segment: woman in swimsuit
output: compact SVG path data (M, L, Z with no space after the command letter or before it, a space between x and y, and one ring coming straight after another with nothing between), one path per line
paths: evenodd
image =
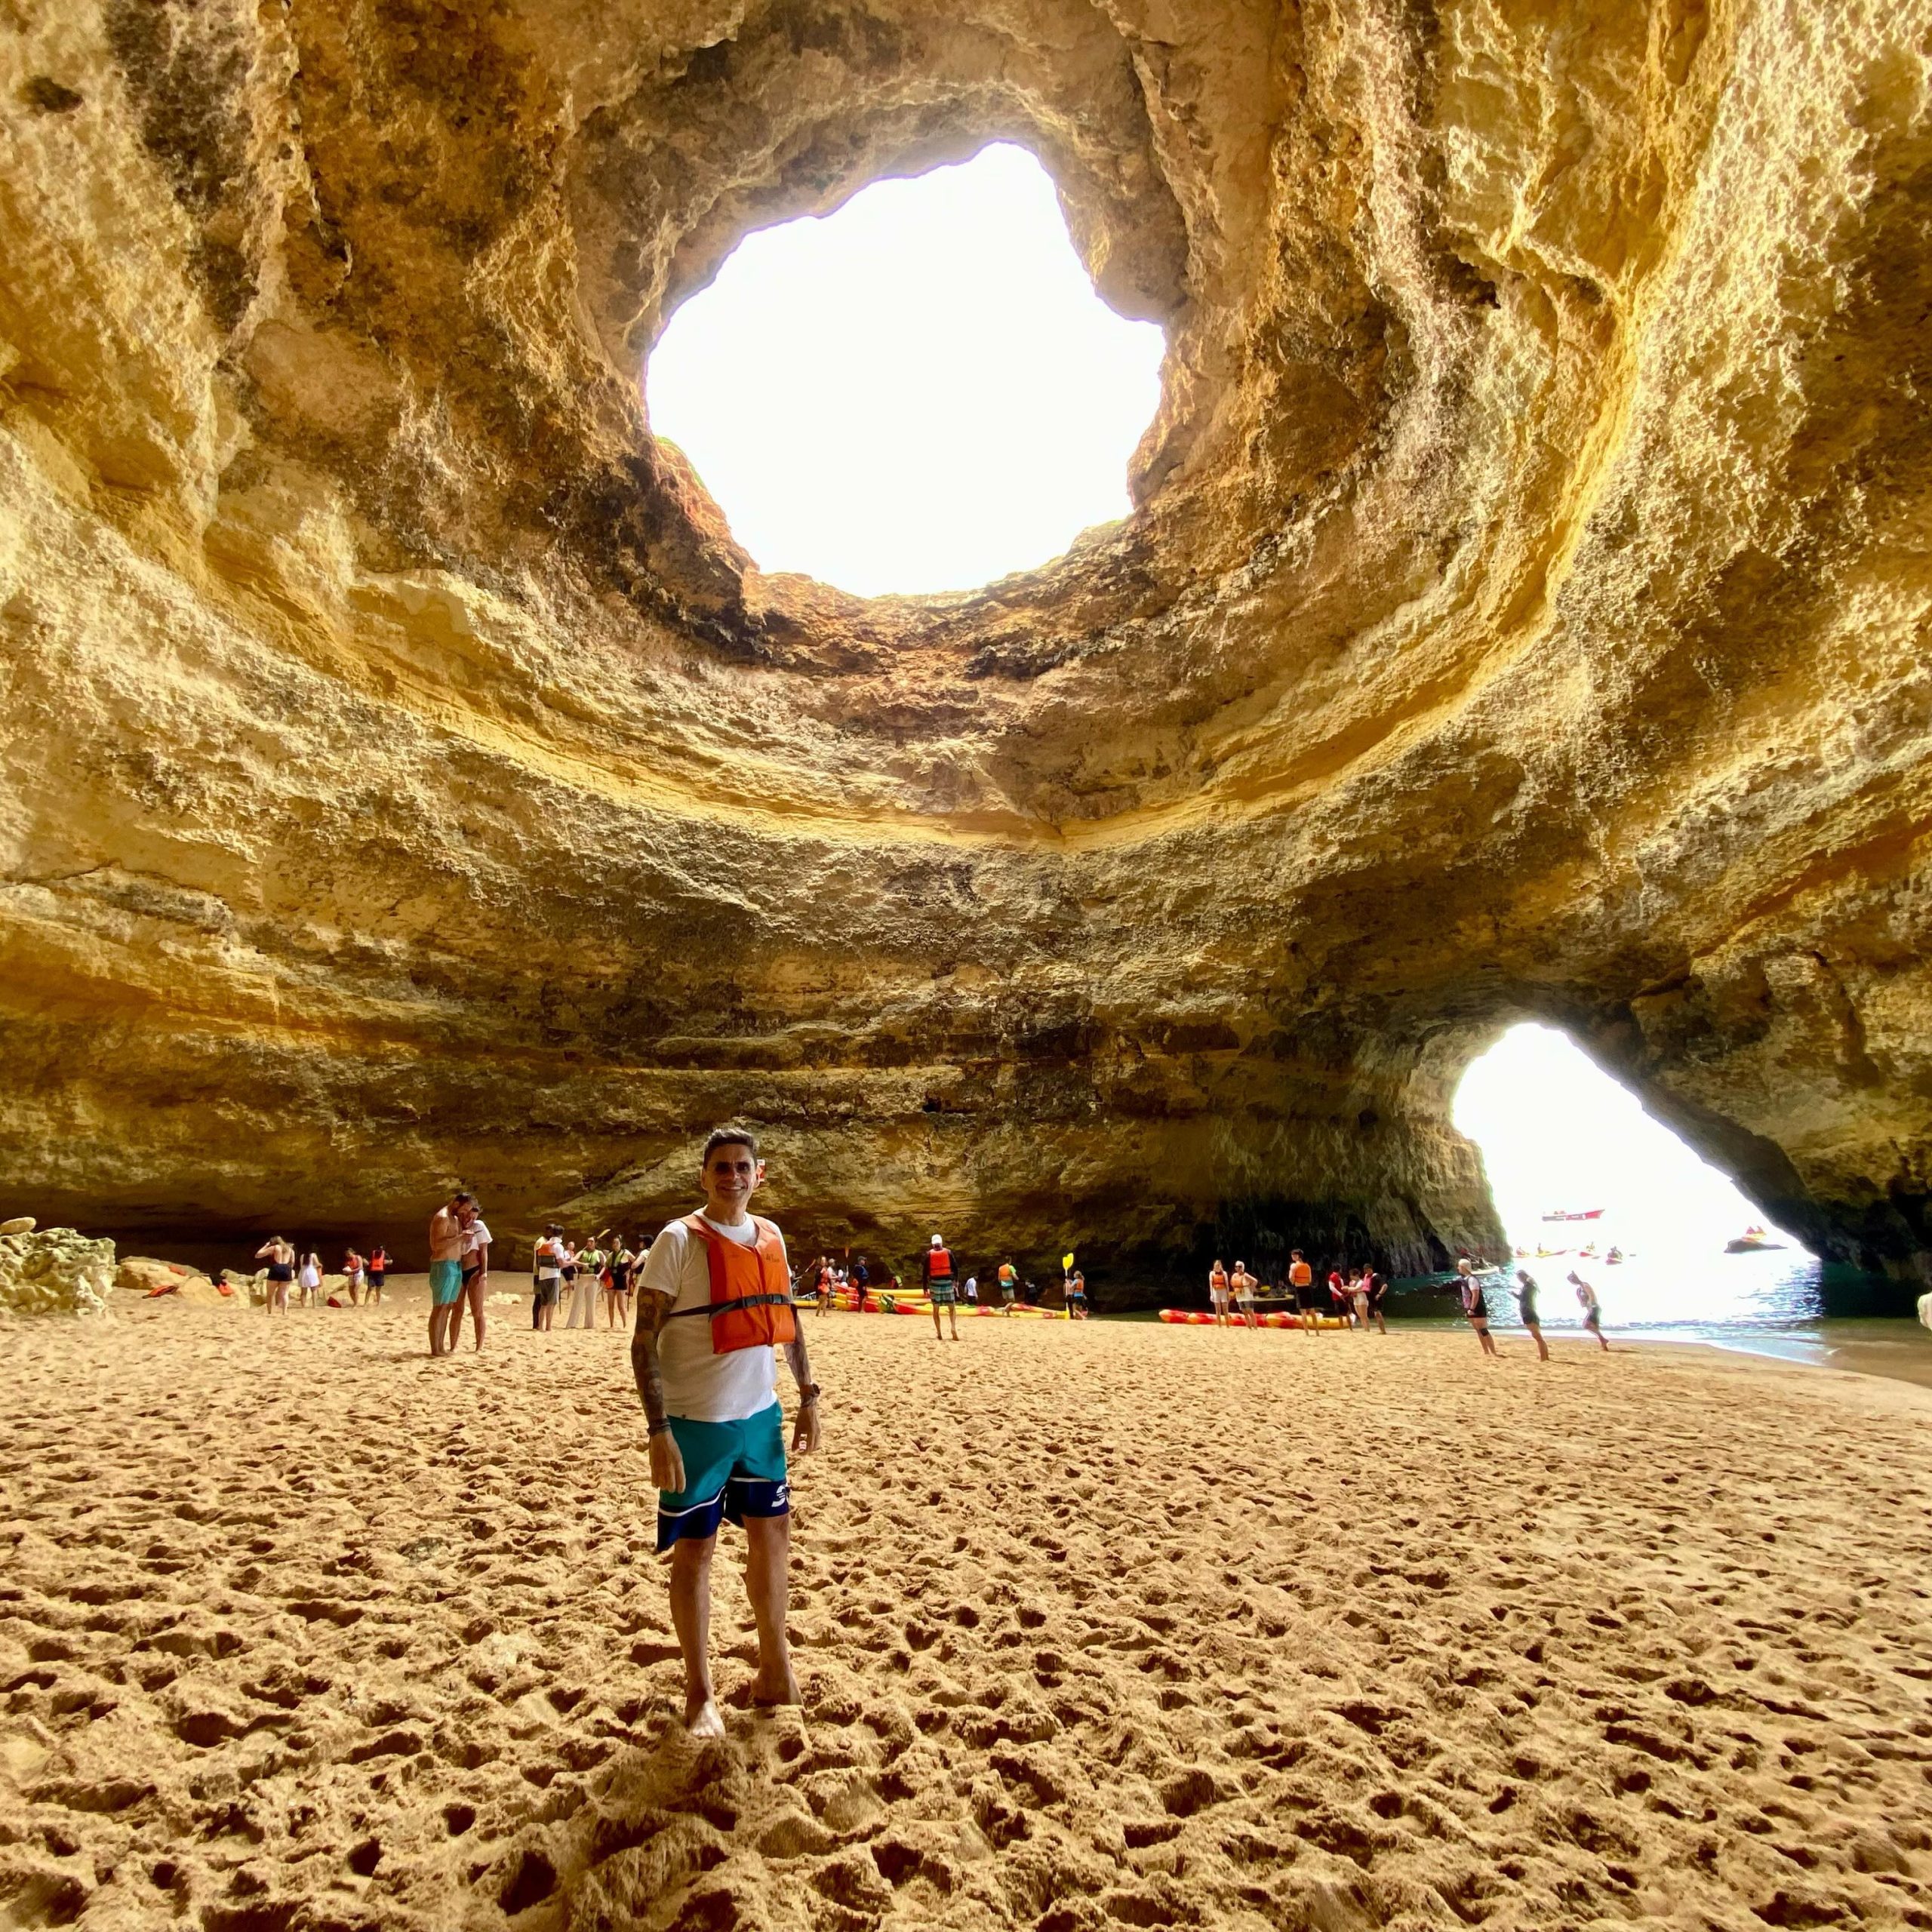
M254 1259L266 1261L266 1312L288 1312L288 1288L294 1275L294 1250L279 1235L271 1238L257 1250Z
M619 1312L627 1298L632 1257L627 1240L620 1236L612 1252L605 1275L604 1303L608 1328L617 1327Z
M1466 1258L1458 1261L1459 1288L1466 1316L1480 1340L1484 1354L1494 1357L1499 1354L1488 1330L1487 1305L1482 1286L1473 1273L1473 1263Z
M344 1263L345 1281L352 1306L360 1306L364 1266L363 1258L352 1246L346 1249Z

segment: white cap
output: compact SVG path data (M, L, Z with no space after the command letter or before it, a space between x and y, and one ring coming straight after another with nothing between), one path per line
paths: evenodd
M943 1246L943 1237L937 1232L931 1236L931 1244L935 1247Z

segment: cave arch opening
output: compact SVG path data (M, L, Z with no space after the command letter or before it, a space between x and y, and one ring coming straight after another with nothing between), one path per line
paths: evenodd
M1051 562L1087 530L1129 515L1128 469L1160 406L1165 336L1158 323L1127 320L1103 302L1075 250L1051 177L1026 148L994 140L965 162L872 183L832 212L753 231L669 318L648 357L644 386L652 432L682 452L761 571L798 573L862 596L957 592Z
M1723 1170L1706 1160L1560 1027L1529 1020L1514 1025L1469 1063L1456 1088L1454 1124L1481 1149L1492 1196L1517 1264L1528 1267L1543 1286L1546 1318L1564 1318L1571 1310L1566 1277L1574 1269L1598 1288L1607 1310L1628 1326L1680 1327L1734 1324L1771 1328L1823 1314L1823 1266L1796 1235L1776 1226Z

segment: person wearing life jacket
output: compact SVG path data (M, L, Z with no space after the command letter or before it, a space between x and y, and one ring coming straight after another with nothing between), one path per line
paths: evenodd
M756 1626L758 1663L750 1692L755 1703L781 1706L800 1701L785 1627L789 1599L789 1497L783 1416L775 1386L774 1349L783 1349L800 1393L792 1449L809 1452L820 1447L819 1389L812 1379L802 1328L795 1316L784 1240L774 1223L749 1214L748 1201L764 1177L755 1138L747 1130L718 1128L706 1141L699 1177L706 1200L703 1210L667 1224L650 1248L641 1274L631 1359L648 1424L651 1478L659 1493L656 1548L670 1551L670 1604L685 1668L684 1724L693 1736L722 1737L708 1656L711 1562L721 1521L740 1524L746 1538L746 1583Z
M1209 1272L1209 1289L1214 1317L1214 1325L1221 1328L1229 1326L1229 1275L1222 1260L1217 1257Z
M1230 1283L1241 1322L1248 1330L1257 1331L1259 1325L1254 1305L1255 1291L1259 1284L1257 1278L1246 1269L1244 1260L1236 1260Z
M1015 1265L1008 1260L1000 1264L997 1272L997 1280L1001 1311L1010 1314L1013 1307L1019 1278Z
M1296 1301L1298 1324L1306 1334L1312 1335L1318 1331L1318 1315L1315 1298L1313 1270L1299 1248L1292 1249L1287 1278Z
M945 1339L941 1330L941 1309L952 1324L952 1339L959 1339L957 1325L957 1286L953 1260L940 1235L934 1232L922 1262L922 1273L934 1323L936 1339Z

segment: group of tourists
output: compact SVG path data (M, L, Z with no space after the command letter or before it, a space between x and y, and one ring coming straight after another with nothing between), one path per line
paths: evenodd
M1217 1326L1259 1326L1261 1303L1278 1303L1296 1316L1298 1325L1311 1337L1318 1333L1324 1315L1330 1322L1365 1332L1371 1324L1386 1333L1383 1307L1389 1288L1388 1277L1371 1267L1349 1268L1346 1275L1340 1266L1330 1268L1324 1281L1318 1282L1315 1269L1298 1247L1294 1249L1272 1291L1238 1258L1231 1274L1217 1257L1209 1273L1209 1289Z
M299 1306L340 1305L326 1294L324 1271L319 1253L311 1247L298 1255L294 1246L278 1234L272 1237L257 1251L254 1258L265 1263L266 1306L270 1314L288 1312L291 1286L295 1289ZM352 1306L380 1303L392 1262L385 1247L379 1243L365 1256L352 1245L346 1251L343 1265L344 1289ZM226 1287L228 1271L220 1270L217 1278Z
M1372 1325L1386 1334L1384 1306L1389 1286L1388 1276L1370 1266L1350 1267L1345 1275L1340 1266L1330 1268L1324 1282L1318 1285L1315 1269L1300 1248L1294 1248L1277 1283L1270 1289L1238 1258L1231 1272L1217 1256L1209 1272L1208 1290L1217 1327L1260 1327L1263 1303L1279 1304L1295 1315L1297 1324L1311 1337L1318 1332L1324 1315L1331 1323L1365 1332Z
M1485 1287L1470 1260L1458 1261L1458 1288L1463 1310L1485 1353L1493 1357L1500 1354L1489 1328L1489 1315ZM1527 1269L1519 1267L1515 1271L1515 1295L1521 1322L1534 1339L1540 1360L1549 1360L1549 1350L1542 1334L1539 1305L1540 1284ZM1574 1269L1567 1276L1581 1311L1583 1324L1606 1352L1610 1346L1602 1331L1601 1305L1595 1287Z
M630 1326L633 1284L648 1254L651 1243L601 1229L580 1244L567 1238L561 1225L552 1223L535 1244L533 1257L531 1327L545 1332L552 1329L558 1306L568 1300L566 1329L593 1328L600 1300L608 1329Z
M882 1265L876 1270L863 1254L848 1265L822 1253L795 1283L795 1293L813 1304L821 1317L840 1307L861 1313L888 1306L908 1297L901 1277ZM942 1235L934 1232L921 1259L920 1286L913 1306L924 1305L932 1314L935 1335L945 1340L942 1322L949 1324L952 1339L958 1340L957 1317L961 1305L977 1313L982 1304L977 1275L964 1273ZM1018 1308L1038 1308L1042 1299L1033 1281L1023 1281L1010 1257L998 1265L995 1281L998 1312L1010 1314ZM1068 1318L1084 1321L1089 1314L1085 1277L1069 1256L1063 1272L1063 1294Z

